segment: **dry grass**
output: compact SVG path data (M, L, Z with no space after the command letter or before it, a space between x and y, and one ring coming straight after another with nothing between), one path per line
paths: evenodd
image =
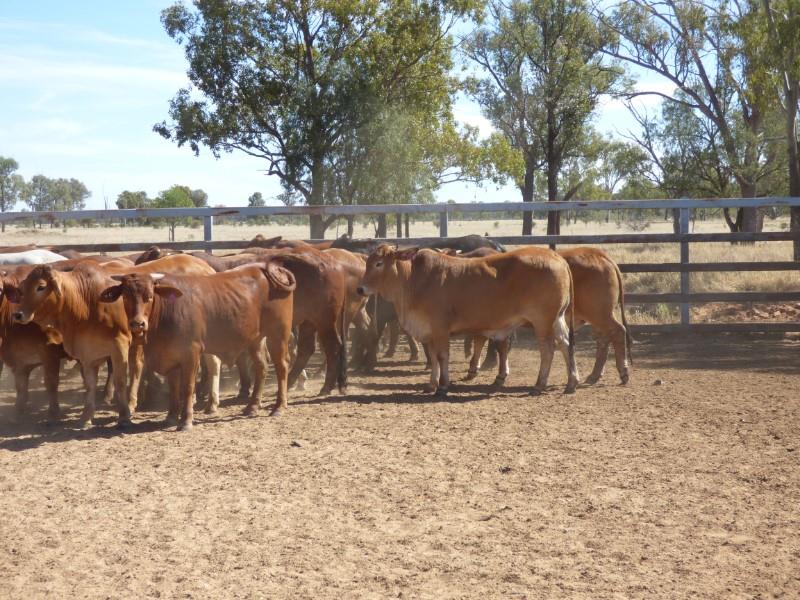
M46 228L39 230L10 226L2 237L4 246L29 243L66 245L92 243L148 242L157 244L168 241L167 228L106 226L89 228L73 227L66 230ZM800 289L797 272L716 272L691 274L691 290L697 292L726 291L790 291ZM724 243L699 243L691 245L690 255L693 262L746 262L791 260L791 242L760 242L745 246L734 246ZM659 263L679 261L679 244L610 244L603 247L618 263ZM215 225L214 238L218 240L247 240L260 233L267 237L281 235L287 239L301 239L307 236L308 228L304 225L225 225ZM519 235L520 223L514 220L450 221L448 233L452 236L472 234L499 236ZM675 273L638 273L625 275L626 290L631 293L679 292L679 275ZM647 305L630 307L630 321L634 323L661 323L677 320L677 306ZM633 233L635 229L624 223L562 223L562 234L579 235ZM412 237L430 237L438 235L438 221L433 217L411 224ZM694 232L727 232L725 222L717 220L693 223ZM180 241L202 240L202 228L178 227L176 237ZM672 231L672 221L653 221L645 228L644 233L668 233ZM696 315L706 320L730 314L729 305L719 306L721 312L699 310ZM765 231L786 230L786 218L765 221ZM374 226L361 224L356 226L356 237L370 237L374 235ZM345 231L343 222L328 229L328 238L336 237ZM545 221L534 221L534 233L543 233L546 229ZM394 234L394 226L389 226L390 235Z

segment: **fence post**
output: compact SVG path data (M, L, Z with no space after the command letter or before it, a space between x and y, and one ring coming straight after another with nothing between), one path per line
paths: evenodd
M402 214L397 212L396 217L396 235L397 239L402 237Z
M204 221L204 242L211 242L213 239L213 222L214 220L213 215L207 215L203 217Z
M679 211L679 234L684 235L689 235L690 209L682 207ZM690 305L686 301L680 304L681 326L686 327L690 326ZM688 295L690 292L690 273L684 271L680 273L680 291L682 295ZM690 263L689 250L689 242L683 239L680 243L680 261L681 265L686 265Z
M439 237L448 237L448 214L446 209L439 214Z

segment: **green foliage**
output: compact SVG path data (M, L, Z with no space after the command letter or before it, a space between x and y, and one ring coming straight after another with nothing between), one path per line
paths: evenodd
M17 203L22 199L24 193L25 185L24 179L15 171L18 169L18 163L12 158L8 158L0 156L0 212L5 212L14 208Z
M195 189L197 190L192 190L190 196L194 207L208 207L208 194L201 189Z
M321 1L299 4L285 0L267 0L236 3L220 0L196 0L193 10L179 3L163 11L162 20L169 35L184 46L189 64L188 76L195 91L181 89L170 104L170 123L162 122L154 127L159 133L198 152L202 144L215 153L237 150L265 159L268 173L279 177L284 187L299 194L307 204L318 205L337 200L325 196L324 185L338 159L347 160L346 139L385 115L386 110L400 111L407 106L424 131L434 129L448 112L454 83L450 77L452 40L448 32L456 18L475 12L478 3L465 0L399 1L385 4L377 1Z
M248 207L262 207L266 205L265 200L260 192L254 192L248 199Z
M506 164L500 171L514 178L522 193L524 202L532 200L535 189L535 175L542 171L546 176L547 199L552 201L558 199L558 178L567 161L590 154L588 125L602 95L616 92L621 82L622 69L605 61L601 51L613 42L613 35L597 26L584 0L542 0L534 3L493 1L489 5L490 20L487 25L476 29L467 39L464 47L466 55L485 71L485 77L468 79L468 89L481 106L485 114L521 157ZM530 218L523 222L523 233L530 233Z
M119 194L116 203L118 209L140 209L151 208L153 201L149 199L145 191L138 191L134 192L125 190Z

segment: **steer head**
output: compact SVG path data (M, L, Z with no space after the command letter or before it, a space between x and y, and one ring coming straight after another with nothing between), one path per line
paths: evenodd
M14 322L22 324L30 323L36 314L49 314L57 309L62 299L61 274L53 269L49 264L35 266L23 281L18 286L4 279L3 291L9 302L18 306L11 310Z
M174 299L183 295L179 289L161 282L164 276L162 273L113 275L112 279L121 283L105 289L100 295L100 301L110 303L116 301L122 297L130 331L135 336L145 336L149 326L149 321L152 311L155 297L160 296L166 299Z
M360 295L367 296L377 293L386 294L398 277L398 262L411 260L418 252L418 248L399 249L383 244L371 253L367 260L365 273L357 290Z

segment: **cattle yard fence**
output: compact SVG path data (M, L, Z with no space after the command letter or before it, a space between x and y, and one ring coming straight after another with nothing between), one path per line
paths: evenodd
M800 231L745 233L690 233L690 212L696 209L800 207L799 197L766 197L756 198L646 200L625 200L578 202L489 203L332 206L303 206L212 208L139 209L0 213L0 222L88 220L122 220L148 218L202 218L204 223L204 241L158 242L159 247L184 250L233 250L248 247L248 241L214 241L213 236L215 217L258 217L318 215L324 218L373 215L398 215L398 237L381 240L390 243L412 244L448 237L448 223L453 214L563 211L636 210L675 210L679 212L679 233L636 233L626 234L499 236L491 238L506 245L571 245L676 243L680 245L680 262L654 263L620 263L622 273L680 273L680 293L626 293L626 304L680 304L680 322L669 324L631 325L632 331L661 333L676 332L777 332L800 331L800 322L691 323L690 306L694 304L721 302L739 303L800 302L800 281L794 291L768 292L751 291L695 293L691 291L690 274L697 272L783 271L795 275L800 268L800 262L790 261L730 262L690 262L690 244L700 242L728 243L794 241L800 240ZM401 215L437 214L439 224L439 238L403 238L399 236ZM53 249L72 249L84 252L130 252L147 249L153 243L151 242L56 245Z

